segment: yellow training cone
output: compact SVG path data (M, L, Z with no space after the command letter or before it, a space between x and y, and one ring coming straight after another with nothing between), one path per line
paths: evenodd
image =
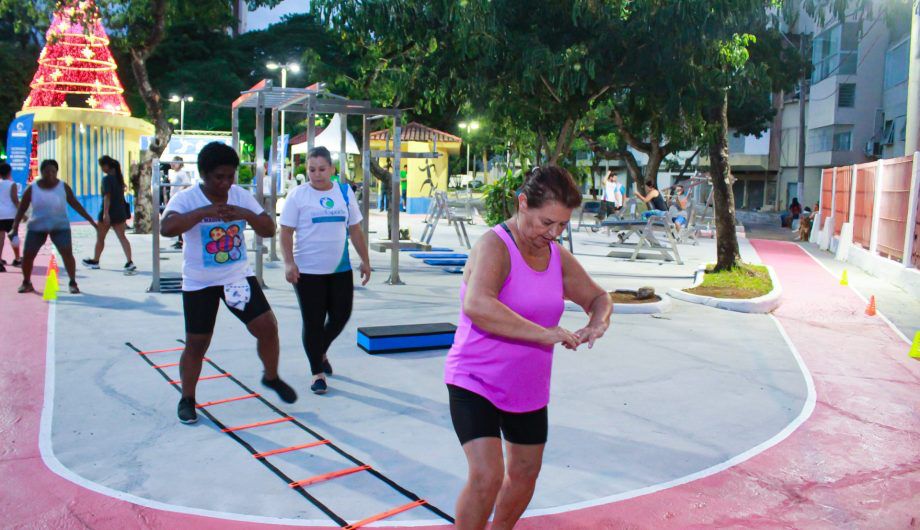
M43 296L43 300L48 301L57 300L58 280L56 271L52 269L47 274Z
M840 285L847 286L848 284L848 276L847 271L848 270L844 269L840 280Z
M909 353L909 356L913 358L920 359L920 331L917 331L914 337L913 343Z

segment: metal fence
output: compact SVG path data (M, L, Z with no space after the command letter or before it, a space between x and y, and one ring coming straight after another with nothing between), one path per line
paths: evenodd
M856 166L856 171L853 220L853 241L867 250L870 248L876 181L876 175L877 163L872 162Z

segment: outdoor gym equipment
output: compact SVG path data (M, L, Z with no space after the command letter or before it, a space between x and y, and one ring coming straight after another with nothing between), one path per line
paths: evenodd
M363 132L361 150L363 178L360 205L363 218L361 227L370 248L380 251L391 250L391 271L386 283L392 285L403 285L399 275L399 251L405 243L399 241L399 212L400 178L391 178L390 225L390 241L369 242L369 203L371 183L370 158L388 158L392 160L392 167L399 168L403 158L437 158L439 153L401 153L402 111L398 109L372 107L368 101L351 100L327 91L324 83L316 83L307 88L275 87L271 80L263 80L241 94L232 104L231 117L233 147L239 150L239 109L253 109L255 116L255 194L258 201L264 203L263 181L265 174L264 144L266 113L270 114L271 145L277 145L280 112L305 114L307 122L307 150L313 149L316 137L315 116L319 114L340 114L341 153L346 153L348 116L361 116ZM380 151L370 151L370 121L386 117L392 118L392 134L388 136L387 149ZM271 177L271 199L266 209L276 221L275 208L278 172L273 171ZM256 252L254 269L258 278L262 277L263 257L261 252ZM342 163L340 177L348 183L347 164ZM262 238L257 235L254 240L254 248L261 248ZM413 250L425 250L421 245L415 244ZM283 157L284 153L276 153L276 157Z
M417 351L449 348L453 343L456 326L449 323L429 323L424 324L363 327L357 329L357 345L366 352L372 354Z
M471 249L471 244L466 229L466 218L457 214L449 205L447 193L443 191L434 191L433 198L424 222L425 226L420 241L430 247L430 243L436 228L441 219L446 219L448 223L453 225L457 234L460 244L465 246L467 249Z

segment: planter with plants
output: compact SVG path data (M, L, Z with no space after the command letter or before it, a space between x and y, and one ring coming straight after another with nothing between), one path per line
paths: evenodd
M750 313L769 313L780 305L782 289L774 270L770 266L747 264L742 264L728 271L712 272L713 265L702 266L696 273L693 285L685 289L669 289L668 294L677 299L727 310Z

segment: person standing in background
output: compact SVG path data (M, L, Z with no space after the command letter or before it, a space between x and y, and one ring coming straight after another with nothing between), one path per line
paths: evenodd
M0 272L6 272L6 262L1 258L7 235L9 236L14 256L12 266L17 267L21 265L22 261L20 254L18 234L12 232L13 222L19 206L18 184L11 179L11 166L6 163L0 163Z
M182 191L190 187L192 183L191 177L184 168L184 159L176 155L170 165L170 169L168 173L169 184L177 187L172 187L168 188L167 196L167 200ZM183 234L179 234L177 241L172 246L176 249L183 249Z

